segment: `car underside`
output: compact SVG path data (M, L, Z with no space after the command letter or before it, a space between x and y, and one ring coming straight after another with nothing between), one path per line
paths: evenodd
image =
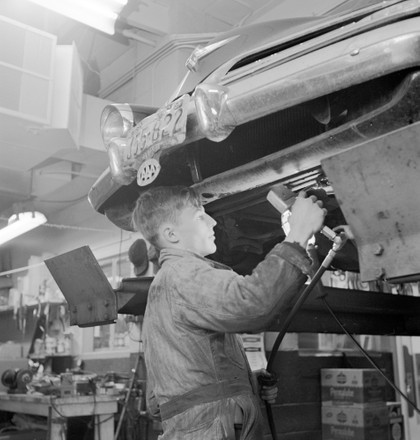
M161 164L165 172L161 173L152 185L185 185L194 187L201 195L207 211L219 222L216 228L218 252L212 257L231 266L240 273L249 273L273 246L285 237L280 225L280 214L266 200L266 194L273 185L281 182L294 191L308 190L314 192L324 203L328 210L326 225L333 229L347 223L336 199L333 188L320 163L320 159L410 125L418 121L420 110L416 104L419 94L420 76L416 68L391 74L274 113L238 126L225 140L216 143L205 138L183 146L161 158ZM127 230L131 230L130 215L134 202L142 190L134 180L130 185L121 187L102 207L103 212L116 224ZM334 267L344 270L359 271L359 265L356 246L350 240L334 261ZM321 258L329 250L329 242L320 235L317 240Z

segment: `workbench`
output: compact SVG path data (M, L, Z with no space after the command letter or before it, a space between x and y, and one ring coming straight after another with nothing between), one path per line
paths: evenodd
M67 440L67 418L95 415L94 440L113 440L114 434L114 415L117 411L117 401L115 397L104 395L96 395L59 397L51 396L28 394L8 394L0 391L0 410L5 411L47 417L48 422L49 440Z

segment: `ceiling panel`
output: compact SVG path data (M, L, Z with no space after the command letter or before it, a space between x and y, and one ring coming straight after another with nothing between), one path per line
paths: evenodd
M228 25L233 26L239 22L245 17L252 13L253 13L253 9L250 7L234 0L227 1L225 0L219 0L214 2L209 3L207 7L204 10L205 13L227 23Z

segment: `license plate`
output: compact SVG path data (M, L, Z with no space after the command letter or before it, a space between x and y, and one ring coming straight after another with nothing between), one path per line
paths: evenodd
M130 134L130 140L123 160L131 161L142 155L142 159L147 159L153 157L155 153L171 146L177 145L183 142L186 137L186 128L188 105L190 99L189 95L184 95L158 111L142 120L133 130Z

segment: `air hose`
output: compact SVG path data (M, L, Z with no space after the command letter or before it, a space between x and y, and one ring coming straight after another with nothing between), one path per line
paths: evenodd
M347 239L347 237L343 231L333 237L333 245L332 247L313 276L300 294L294 305L286 317L273 345L268 361L266 370L268 374L265 376L261 375L258 379L261 386L273 386L277 381L276 375L273 371L273 364L280 345L286 333L291 322L307 298L330 265L336 254L344 245ZM265 401L267 416L271 433L273 440L278 440L271 405L269 402Z

